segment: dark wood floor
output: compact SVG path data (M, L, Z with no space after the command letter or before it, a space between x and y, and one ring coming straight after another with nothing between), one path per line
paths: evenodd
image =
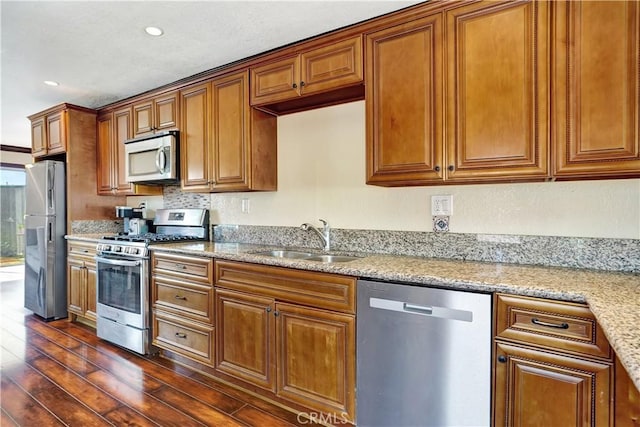
M308 422L281 408L219 383L211 378L175 364L161 357L146 358L124 350L98 339L92 329L64 320L45 322L23 308L23 280L3 267L0 271L0 310L1 378L0 401L1 411L0 426L96 426L109 425L152 426L308 426Z

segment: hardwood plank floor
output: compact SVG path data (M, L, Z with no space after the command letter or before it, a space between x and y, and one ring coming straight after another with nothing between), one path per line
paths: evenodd
M23 280L16 267L0 268L0 426L126 426L259 426L274 427L307 426L311 424L293 413L223 384L207 376L160 357L143 357L98 339L91 328L64 320L45 322L23 307Z

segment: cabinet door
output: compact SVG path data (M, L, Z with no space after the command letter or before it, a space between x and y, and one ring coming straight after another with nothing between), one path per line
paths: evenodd
M275 339L274 330L275 318L273 310L274 304L273 299L256 296L215 288L217 341L216 346L216 370L243 380L267 390L275 391L276 354L274 343Z
M611 364L593 361L499 343L496 345L495 380L495 425L514 426L610 426L610 387L612 372Z
M301 73L299 85L301 94L308 94L320 92L362 82L363 76L362 37L357 37L301 54Z
M48 154L55 154L64 153L66 150L65 116L67 114L63 111L46 116L46 128L47 148Z
M153 105L153 100L148 100L133 106L133 128L135 137L144 135L150 133L154 130Z
M251 105L262 105L298 97L300 94L299 90L300 72L300 56L294 56L251 69Z
M278 368L277 395L308 407L334 414L339 418L343 414L348 414L349 419L353 421L355 404L355 316L336 313L287 304L277 303L276 308L276 333Z
M169 129L178 127L178 121L179 113L178 108L179 104L178 99L178 92L156 98L154 101L154 126L155 130Z
M67 261L67 269L68 285L67 289L68 295L68 311L74 314L84 316L85 308L85 301L84 301L86 277L86 270L83 261L77 260L73 258L69 257Z
M634 1L589 1L585 2L561 1L552 2L554 10L554 64L553 75L554 111L552 135L555 149L554 173L558 178L589 177L640 176L640 94L638 86L640 81L640 4Z
M115 189L114 180L113 151L112 114L109 114L98 117L97 122L98 131L97 136L97 188L98 194L103 194L112 195Z
M365 40L367 61L365 82L366 98L366 131L367 183L384 186L405 185L421 185L442 180L442 60L442 14L435 15L406 24L386 29L367 35Z
M87 263L85 267L85 313L85 317L91 320L96 320L97 316L96 312L97 302L97 290L96 285L97 281L97 276L96 265L92 263Z
M458 181L483 180L544 180L549 176L548 157L548 52L549 2L508 2L482 1L451 10L446 12L447 62L446 66L447 108L447 144L446 179Z
M251 162L249 115L249 106L247 100L249 95L248 80L248 72L243 72L213 81L212 86L212 116L211 129L213 144L213 150L211 159L213 167L214 190L220 191L231 190L241 190L249 188L249 166Z
M182 126L180 138L181 186L183 190L203 191L209 191L212 179L210 173L210 144L209 137L211 84L208 83L194 86L181 91L180 98L182 121Z
M131 138L132 133L131 116L131 108L126 108L114 112L114 135L112 153L114 160L114 171L116 191L121 194L133 193L133 185L126 181L126 164L125 147L124 142Z
M615 423L616 427L638 427L640 420L640 391L634 384L620 361L616 357L615 366Z
M32 149L32 156L37 157L42 156L47 154L46 139L46 133L45 120L44 116L39 118L35 119L31 122Z

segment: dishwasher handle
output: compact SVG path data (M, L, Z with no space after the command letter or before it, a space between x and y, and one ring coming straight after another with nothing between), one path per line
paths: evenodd
M419 305L408 302L379 298L369 297L369 306L373 308L409 314L452 320L456 320L469 322L473 321L473 311L455 309L446 307Z

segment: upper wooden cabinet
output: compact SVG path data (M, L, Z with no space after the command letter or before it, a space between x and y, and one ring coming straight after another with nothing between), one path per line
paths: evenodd
M99 195L162 195L162 187L132 184L126 181L125 154L124 141L131 138L132 132L131 118L132 114L131 106L98 116L97 151L97 190Z
M446 78L446 142L445 179L454 181L493 180L543 180L549 177L548 156L548 132L549 2L507 2L483 1L447 11L445 36L447 49Z
M548 62L547 32L549 15L546 2L501 2L485 1L466 5L368 34L365 39L366 59L367 183L386 186L427 184L479 180L486 181L545 180L548 176L547 102L548 98L547 72Z
M134 104L132 108L133 114L133 137L141 136L161 130L174 129L179 128L178 119L179 121L179 110L178 91L163 95Z
M443 62L442 35L442 14L438 13L422 19L374 32L366 36L366 85L367 183L379 185L417 185L429 182L438 182L443 179L442 164L442 125L443 87L442 66Z
M328 93L343 88L361 84L363 79L362 36L358 36L259 66L251 68L251 106L268 106L264 109L277 113L292 112L319 106L332 104L362 97L362 88L350 90ZM322 93L326 95L305 101L298 98Z
M37 158L55 155L65 153L67 149L68 139L67 130L69 119L68 109L89 112L95 114L95 111L67 104L61 104L44 112L33 115L29 117L31 121L32 155Z
M182 130L180 139L181 149L181 185L183 190L217 192L232 191L273 190L277 189L277 172L276 117L249 106L249 78L247 70L216 79L209 83L199 84L181 91Z
M634 1L568 1L564 2L551 2L554 16L553 75L553 107L552 136L555 147L554 175L560 179L579 178L640 176L640 116L639 68L640 58L640 5Z

